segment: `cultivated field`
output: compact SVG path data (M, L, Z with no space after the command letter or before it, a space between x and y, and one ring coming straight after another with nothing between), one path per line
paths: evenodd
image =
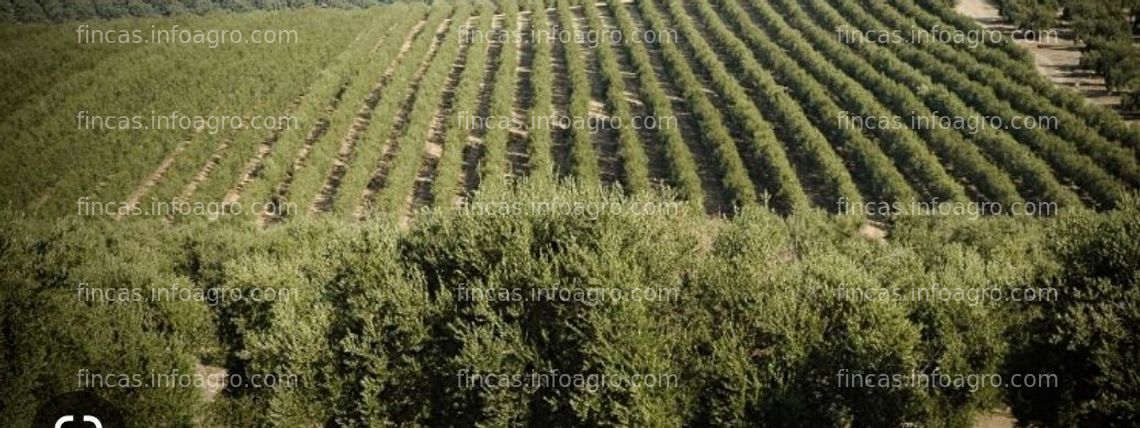
M320 11L177 19L183 27L290 28L300 42L283 44L223 44L214 48L173 44L113 44L104 40L130 28L166 28L168 20L127 20L99 26L51 26L10 29L3 34L14 73L6 74L3 130L10 146L3 160L9 184L0 190L13 209L48 216L91 212L116 217L148 202L228 207L244 203L242 213L263 224L299 217L408 216L424 207L453 209L475 191L527 180L556 186L570 179L581 186L618 186L628 196L668 189L714 214L730 214L735 206L766 205L783 214L812 209L862 215L861 204L932 202L1049 203L1061 208L1112 209L1140 182L1137 152L1140 134L1110 112L1084 103L1076 93L1050 85L1012 44L884 43L878 35L888 31L977 29L974 23L933 2L844 1L822 2L721 0L590 3L554 2L548 7L478 4L402 5L358 12ZM276 119L262 126L237 121L254 117Z

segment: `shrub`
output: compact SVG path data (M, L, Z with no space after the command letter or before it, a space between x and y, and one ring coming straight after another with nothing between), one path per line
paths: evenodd
M1136 362L1140 357L1140 246L1140 205L1133 199L1121 211L1102 216L1085 215L1066 218L1050 236L1058 265L1052 273L1042 277L1041 284L1061 289L1060 297L1052 302L1046 302L1024 325L1013 332L1007 370L1013 373L1052 373L1058 376L1059 388L1007 390L1015 414L1020 421L1055 426L1095 426L1116 427L1135 426L1140 420L1140 411L1135 400L1140 394L1140 385L1134 375Z

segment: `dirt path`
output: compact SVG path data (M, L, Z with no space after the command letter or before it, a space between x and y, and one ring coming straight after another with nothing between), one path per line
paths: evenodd
M373 112L380 99L382 91L389 83L398 65L402 63L404 58L411 48L416 35L420 33L427 23L426 19L419 22L409 30L404 39L400 49L371 90L357 112L355 118L341 144L333 163L333 169L322 188L315 197L310 206L310 213L320 213L327 212L331 209L334 196L347 170L347 166L353 156L357 144L361 136L371 124ZM372 49L373 54L381 45L379 41Z
M1074 89L1079 92L1092 103L1118 110L1122 97L1108 93L1103 77L1090 70L1081 68L1080 61L1082 54L1080 47L1072 37L1072 33L1068 29L1060 28L1036 41L1017 40L1018 44L1029 50L1032 54L1037 71L1056 84ZM959 0L954 9L959 13L974 19L985 29L1007 33L1015 29L1001 16L998 8L988 0ZM1140 122L1140 117L1124 117L1134 123Z
M224 138L204 164L179 194L178 199L181 201L187 201L191 199L199 186L207 179L213 170L221 160L225 152L233 142L232 138ZM270 138L275 140L278 133L276 130Z
M975 417L972 427L975 428L1012 428L1016 426L1016 420L1012 415L1009 409L998 409L989 411L979 412Z

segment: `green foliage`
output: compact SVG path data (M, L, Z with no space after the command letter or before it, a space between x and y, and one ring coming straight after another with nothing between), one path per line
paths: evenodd
M569 83L569 105L567 111L568 119L573 123L579 123L590 116L591 86L582 46L575 41L581 37L575 37L572 42L563 44L564 61ZM591 128L583 126L572 126L569 130L570 139L571 169L575 180L585 186L600 186L601 180L596 151L591 140ZM589 29L576 27L574 14L571 10L569 0L557 0L558 31L564 34L588 34Z
M623 172L622 176L625 187L633 193L641 193L649 191L648 159L634 128L629 104L626 100L624 78L610 41L602 41L596 48L601 77L606 88L606 99L614 117L623 125L617 128L619 156L623 159ZM586 2L583 6L590 29L596 33L602 33L605 29L594 3Z
M882 71L878 71L867 59L841 45L833 34L811 24L810 18L801 9L790 4L783 10L787 16L786 20L777 18L779 13L766 3L750 0L753 7L760 12L766 22L772 22L775 28L788 28L789 23L829 58L872 91L899 115L905 117L920 117L933 115L933 110L922 102L914 92L899 82L892 79ZM935 151L990 199L1010 203L1021 200L1014 184L1005 173L983 156L978 147L969 143L958 133L938 127L925 127L915 130ZM791 44L793 32L778 39L783 44ZM811 52L804 43L793 44L801 52Z
M1057 265L1040 283L1061 289L1060 298L1045 304L1026 321L1023 327L1012 332L1008 371L1015 372L1055 373L1060 381L1058 388L1012 389L1008 391L1014 414L1023 422L1041 423L1050 426L1093 426L1116 427L1135 426L1140 420L1140 412L1135 399L1140 393L1140 385L1134 376L1135 363L1140 356L1140 269L1140 204L1131 198L1122 210L1105 216L1084 215L1066 218L1049 236Z
M1129 400L1137 391L1128 374L1136 335L1137 210L1068 216L1052 220L899 218L887 245L854 236L853 224L810 213L784 218L750 208L731 220L709 219L688 204L667 216L648 217L608 212L589 217L535 212L503 216L464 210L423 214L409 231L384 221L351 226L333 222L295 221L264 232L247 227L68 221L55 225L8 216L2 224L5 377L12 385L1 398L9 421L26 420L41 399L74 389L78 368L112 372L188 371L197 363L222 366L239 378L268 373L299 380L295 385L264 388L229 386L209 405L195 388L94 389L123 407L139 426L181 424L201 416L208 425L664 425L896 426L909 422L929 426L968 427L976 411L994 408L1006 395L1022 421L1128 426L1134 413ZM75 300L78 281L148 288L169 283L246 290L270 286L290 292L290 298L276 301L223 301L209 308L200 302L86 303ZM880 388L843 387L842 373L1058 373L1060 389ZM836 297L849 288L1017 287L1029 284L1058 286L1065 291L1055 302L858 301ZM470 387L463 375L550 373L568 374L671 374L678 383L667 387ZM517 289L523 293L549 288L679 289L676 300L603 302L463 299L472 289ZM529 205L549 201L547 189L520 182L520 192L480 192L472 203ZM667 201L631 200L594 191L557 192L557 199L602 204Z
M5 384L0 393L0 416L13 425L26 426L41 402L59 394L82 389L90 390L118 405L131 426L189 426L203 405L195 390L154 385L149 374L192 373L200 355L217 346L212 333L213 316L199 303L156 300L132 301L134 290L146 297L153 289L194 287L191 281L174 270L176 256L160 241L161 225L138 226L129 234L116 233L103 222L64 221L57 224L27 223L6 212L0 221L0 302L3 330L0 346L4 351L0 372Z
M1020 28L1033 29L1046 29L1053 28L1057 23L1057 18L1060 13L1060 2L1056 0L1002 0L997 3L1003 17L1007 19L1011 24Z
M995 103L1000 101L974 93L964 99L958 95L959 88L951 85L968 83L960 79L955 80L946 78L934 72L955 73L942 64L934 64L935 69L917 68L902 60L904 52L912 52L913 48L908 43L897 43L893 50L867 42L855 43L853 47L878 64L885 64L885 69L915 92L923 95L930 109L939 114L957 118L975 118L984 117L982 113L993 113L997 108L986 108L988 103ZM1032 187L1025 191L1028 199L1056 202L1065 206L1080 206L1080 201L1074 193L1062 185L1057 177L1053 176L1047 164L1026 147L1004 132L988 127L975 130L962 129L954 130L967 138L976 139L979 146L997 162L1007 168L1015 177L1020 178ZM812 4L813 9L822 21L818 24L860 30L885 28L862 9L838 2L833 2L843 13L824 3ZM1021 141L1026 144L1043 144L1043 141ZM1102 178L1094 175L1084 175L1092 180ZM1049 155L1063 156L1063 153L1050 152ZM972 104L979 105L984 111L980 112ZM855 27L849 27L849 22L855 22Z
M723 175L722 184L730 193L732 205L741 207L755 205L759 200L758 188L765 190L773 197L780 208L789 211L804 209L809 205L809 201L783 148L777 143L770 125L761 117L753 104L741 96L740 90L725 91L729 78L723 73L716 74L714 80L720 85L718 93L730 94L727 100L733 107L727 112L734 115L740 122L743 137L742 150L738 147L726 125L724 114L708 98L699 79L688 64L688 59L675 43L663 41L660 45L665 59L667 73L671 75L699 121L701 134L706 138L717 159ZM647 29L660 34L669 34L667 24L650 1L637 1ZM764 167L750 169L746 167L742 153Z
M693 155L677 127L668 126L660 129L658 144L662 144L672 172L672 184L684 198L699 206L703 204L704 195ZM662 87L645 46L641 43L627 42L623 46L640 80L640 94L652 115L659 118L675 118L674 111ZM628 10L622 7L610 7L620 34L635 34L637 30L633 25Z

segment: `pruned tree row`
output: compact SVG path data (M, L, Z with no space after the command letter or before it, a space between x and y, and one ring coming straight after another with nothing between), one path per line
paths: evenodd
M704 194L696 162L678 127L662 127L657 134L659 139L655 141L646 141L645 144L660 144L664 146L672 177L672 185L676 187L683 197L699 206L703 205ZM627 41L622 46L630 58L640 81L641 98L648 104L648 113L659 118L676 118L670 102L659 81L648 52L643 44ZM628 11L621 0L611 0L608 6L614 17L619 32L623 34L635 34L637 30L632 21Z

